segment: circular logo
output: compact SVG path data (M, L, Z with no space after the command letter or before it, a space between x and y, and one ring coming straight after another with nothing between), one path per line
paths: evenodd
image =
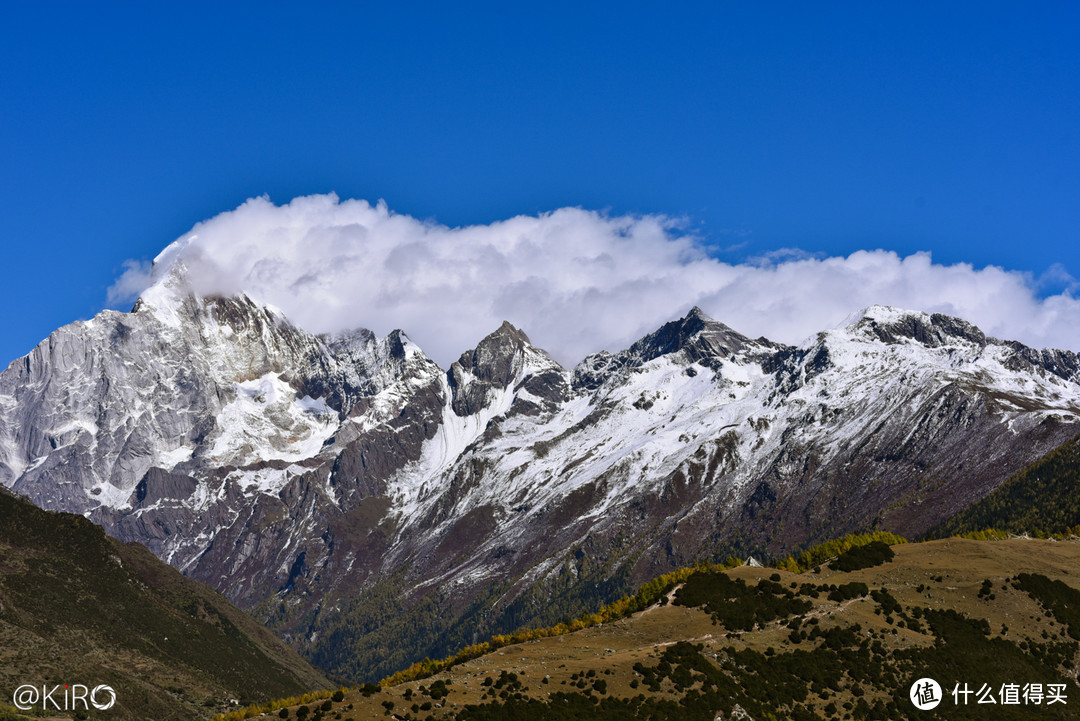
M942 691L940 686L933 678L921 678L914 683L911 687L909 695L912 702L918 710L930 710L936 708L940 703L942 699Z
M108 710L116 703L116 695L113 689L107 685L99 685L92 690L90 694L90 702L97 710ZM107 694L109 698L107 702L100 702L97 697L98 693Z

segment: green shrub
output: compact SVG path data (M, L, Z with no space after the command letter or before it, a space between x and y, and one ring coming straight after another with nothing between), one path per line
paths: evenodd
M864 583L860 582L851 582L837 587L829 593L828 598L830 601L840 602L859 597L866 596L869 592L868 586Z
M889 545L881 541L872 541L867 544L850 548L839 555L831 565L833 569L846 572L877 566L894 559L895 554Z
M741 579L731 579L726 573L701 571L690 576L675 597L675 604L692 607L702 607L712 615L715 622L722 624L726 629L750 631L756 626L810 611L812 604L808 601L797 598L794 593L774 581L762 580L754 587L749 586Z

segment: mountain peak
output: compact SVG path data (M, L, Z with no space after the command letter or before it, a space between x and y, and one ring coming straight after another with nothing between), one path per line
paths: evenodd
M856 325L863 321L870 321L880 324L890 324L902 321L907 318L913 316L929 318L928 314L921 311L911 310L884 304L872 304L848 316L842 324L844 327Z
M391 356L400 360L404 360L413 355L426 357L421 348L401 329L394 329L386 336L386 342L390 348Z
M912 340L931 348L961 341L983 346L988 342L986 335L976 326L960 318L939 313L930 314L922 311L908 310L886 305L872 305L848 317L843 326L853 332L866 334L888 344L893 344Z
M713 318L703 311L699 306L695 305L689 310L683 320L699 320L706 323L715 322Z
M526 333L505 319L497 329L486 336L472 349L463 353L455 363L479 378L490 380L500 379L510 371L511 359L516 356L535 356L543 359L548 363L557 365L544 351L534 346Z
M181 261L176 261L165 267L165 271L161 273L156 259L153 275L157 279L140 293L131 312L148 310L168 325L177 326L182 325L182 320L177 311L180 306L193 295L189 281L187 266Z
M449 382L454 391L453 409L460 416L471 415L487 405L498 390L507 388L531 375L562 374L563 368L542 350L533 346L527 335L505 319L498 328L480 341L475 348L462 354L458 361L454 362L448 372Z
M657 330L634 343L626 353L643 363L664 355L682 352L690 362L701 362L707 366L717 358L735 354L747 347L757 343L720 322L712 319L699 306L694 306L684 317L667 322Z
M481 343L489 339L498 338L507 338L523 346L531 345L531 341L526 333L507 320L503 320L498 328L483 339Z

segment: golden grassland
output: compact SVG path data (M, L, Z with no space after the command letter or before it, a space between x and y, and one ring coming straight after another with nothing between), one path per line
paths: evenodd
M596 679L603 680L603 698L632 698L645 691L634 665L655 665L667 649L684 640L696 645L707 658L729 657L746 649L770 658L814 647L812 642L792 639L791 624L784 619L758 625L751 631L731 630L715 623L707 611L668 602L692 574L726 569L728 575L752 585L771 578L785 588L863 583L872 590L885 589L904 609L950 610L988 624L989 639L1006 639L1015 644L1063 643L1069 640L1067 626L1051 617L1033 597L1009 584L1021 573L1035 573L1080 588L1080 543L1073 540L1007 538L989 541L960 537L909 544L893 536L895 558L879 566L844 573L830 568L825 562L848 548L884 538L868 534L838 540L777 563L780 569L712 564L677 571L654 580L634 595L571 623L499 636L440 661L425 661L383 681L380 686L343 690L340 702L328 701L329 692L289 699L216 717L216 721L236 721L285 708L294 720L301 706L309 706L309 718L350 719L451 719L470 705L501 703L509 698L549 701L556 693L580 692L588 678L588 693L596 695ZM822 592L802 617L802 627L857 629L890 654L934 646L935 637L886 613L870 595L832 601ZM850 717L854 702L887 703L895 689L869 686L857 692L844 685L838 690L812 695L804 706L823 717ZM648 695L677 703L681 690L667 682ZM496 695L493 687L510 673L516 679ZM998 538L1007 534L977 533L978 538Z

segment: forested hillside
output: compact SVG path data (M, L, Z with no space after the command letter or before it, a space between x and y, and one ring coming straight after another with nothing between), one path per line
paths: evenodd
M993 528L1017 534L1042 535L1080 531L1080 437L1066 442L1040 459L1032 463L1011 477L984 499L961 512L931 532L930 537L945 537Z

